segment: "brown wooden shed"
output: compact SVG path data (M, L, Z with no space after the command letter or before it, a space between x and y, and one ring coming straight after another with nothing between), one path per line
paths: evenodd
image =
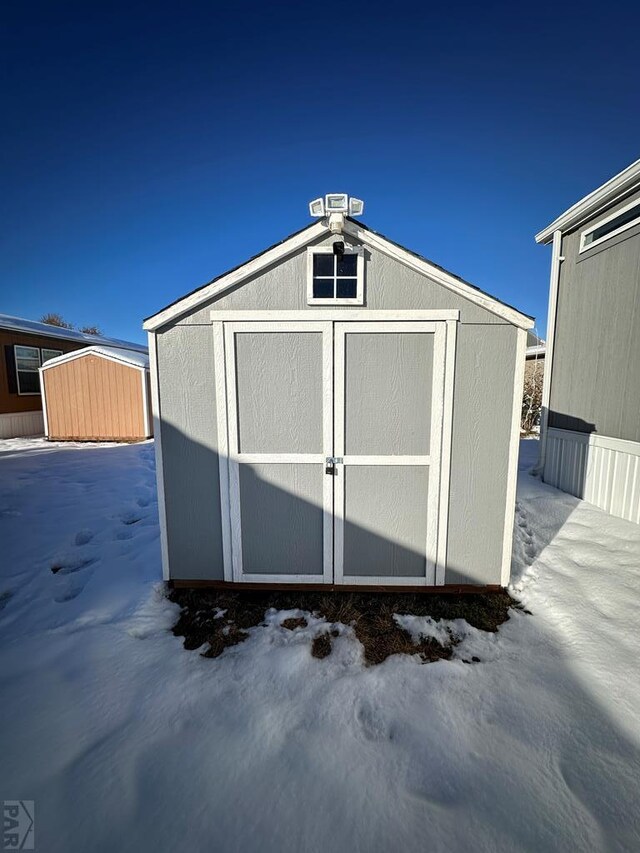
M50 360L40 368L45 434L49 440L99 440L134 441L149 438L153 435L149 387L149 363L147 354L121 348L102 346L92 346Z

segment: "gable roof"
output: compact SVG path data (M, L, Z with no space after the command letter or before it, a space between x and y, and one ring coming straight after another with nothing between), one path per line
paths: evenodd
M241 282L308 245L315 240L330 233L327 221L323 220L311 224L270 247L242 264L220 275L170 304L144 321L143 328L148 331L154 331ZM365 245L375 248L436 281L461 296L524 329L531 328L534 324L533 319L418 254L409 250L353 219L346 217L343 232L359 240Z
M149 369L149 359L148 354L134 350L114 347L100 346L91 346L82 349L76 350L48 360L43 364L40 370L45 370L63 363L84 357L91 354L128 365L140 369Z
M549 225L535 236L536 242L547 244L551 242L555 231L565 232L597 214L623 195L640 187L640 159L639 159L583 198L558 217Z
M87 334L74 329L67 329L39 322L0 313L0 328L30 334L84 343L88 345L99 344L132 350L138 352L148 352L145 345L104 336Z

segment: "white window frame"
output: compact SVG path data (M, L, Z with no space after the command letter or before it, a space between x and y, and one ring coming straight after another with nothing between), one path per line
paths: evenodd
M327 246L307 247L307 305L364 305L364 252L362 248L345 245L345 254L357 255L356 275L357 288L355 297L345 298L332 297L328 298L313 298L313 257L318 254L327 254L334 255L333 245ZM337 277L333 277L334 282L337 282Z
M590 226L581 233L580 241L579 254L587 251L594 247L598 246L610 239L639 224L640 224L640 199L635 200L594 224ZM610 221L615 219L635 207L639 208L637 217L603 236L587 244L585 242L586 238L592 233Z
M20 387L20 373L23 372L35 373L38 377L38 383L40 383L39 368L41 365L41 353L40 348L34 346L19 344L13 344L14 358L14 362L16 373L16 379L17 391L19 396L41 396L41 390L35 391L22 391ZM24 349L34 350L37 352L38 356L39 367L34 371L30 370L20 370L18 367L17 347Z
M43 347L39 349L41 350L40 355L41 366L45 364L50 359L58 357L62 355L64 351L47 347ZM49 356L45 359L44 357L45 352L53 354Z

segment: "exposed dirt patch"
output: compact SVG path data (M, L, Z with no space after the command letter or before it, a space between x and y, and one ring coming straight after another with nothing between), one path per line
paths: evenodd
M314 638L312 643L311 652L312 656L321 659L327 657L331 652L332 645L330 636L326 633L322 633Z
M291 617L286 619L281 622L282 627L292 631L298 628L302 627L306 627L308 624L307 620L303 617L295 618Z
M519 608L519 604L504 591L480 594L444 595L376 592L358 593L333 591L316 592L270 590L246 591L174 589L168 592L169 599L180 605L181 613L172 633L184 637L184 647L188 649L207 647L203 654L208 657L217 657L229 646L236 645L248 637L248 629L264 624L266 610L300 610L322 616L332 627L313 638L311 653L316 657L323 658L330 654L332 641L339 633L335 626L340 624L352 627L356 636L363 646L365 661L369 664L379 664L391 655L400 653L418 655L425 662L451 658L457 641L453 636L443 645L432 637L415 644L410 635L396 624L393 614L408 614L449 620L463 619L472 626L481 630L493 632L509 617L509 608ZM291 631L307 626L307 619L289 617L280 624Z

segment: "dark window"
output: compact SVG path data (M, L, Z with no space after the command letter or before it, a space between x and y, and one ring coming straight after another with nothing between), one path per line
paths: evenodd
M40 356L40 350L36 347L16 345L14 349L18 390L19 394L40 394L39 369L41 363Z
M327 299L333 298L334 294L334 278L318 278L314 277L313 284L313 298L318 299L318 298Z
M347 251L340 257L332 252L314 252L313 257L313 282L312 289L313 299L356 299L358 295L358 253Z
M333 254L323 253L316 253L313 257L313 273L314 277L319 276L325 276L334 277L334 267L335 257Z
M337 279L337 298L356 298L357 294L357 278L345 278L343 279Z
M585 234L583 238L583 246L587 246L603 238L626 225L640 219L640 203L623 212L606 222Z

